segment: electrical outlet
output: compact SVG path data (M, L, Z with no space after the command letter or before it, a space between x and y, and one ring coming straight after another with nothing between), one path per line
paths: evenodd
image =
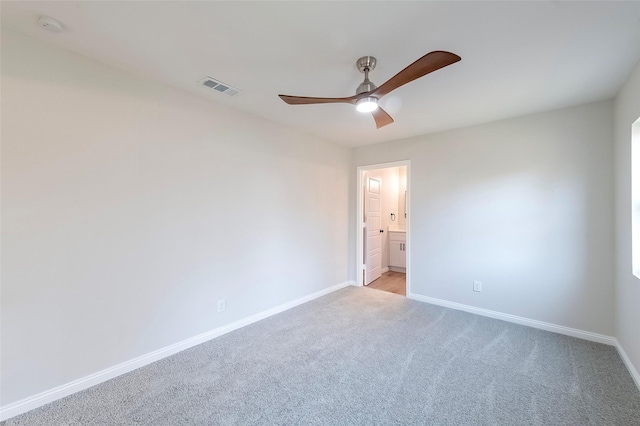
M224 299L222 299L217 301L217 312L220 313L225 311L226 307L226 300Z
M482 282L478 281L474 281L473 284L473 290L477 292L481 292L482 290Z

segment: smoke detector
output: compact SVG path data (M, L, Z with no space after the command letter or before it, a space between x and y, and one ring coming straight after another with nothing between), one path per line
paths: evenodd
M231 96L235 96L243 92L241 90L207 76L199 81L199 84L203 86L225 94Z
M63 28L60 22L52 18L46 16L42 16L37 20L37 24L44 29L52 32L59 33L63 31Z

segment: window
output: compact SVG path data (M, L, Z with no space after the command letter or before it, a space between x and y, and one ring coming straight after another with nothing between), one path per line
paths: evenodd
M631 176L632 180L631 185L632 219L632 262L633 274L640 278L640 117L632 125L631 133L632 137L631 148Z

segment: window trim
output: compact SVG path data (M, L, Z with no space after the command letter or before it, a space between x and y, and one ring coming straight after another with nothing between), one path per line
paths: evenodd
M636 121L632 123L631 128L631 220L632 242L632 272L636 277L640 278L640 116Z

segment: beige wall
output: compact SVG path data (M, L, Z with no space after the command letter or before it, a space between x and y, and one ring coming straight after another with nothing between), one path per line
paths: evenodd
M353 152L353 167L403 160L411 160L411 291L415 294L609 336L614 334L613 263L613 108L611 102L600 102L477 126L359 148ZM473 280L483 281L483 293L472 292Z
M616 223L615 230L616 244L615 248L616 258L615 278L616 312L616 336L635 368L637 375L640 371L640 280L632 274L632 263L631 240L632 234L631 213L631 124L640 117L640 63L631 74L628 80L616 98L615 103L615 191ZM640 380L640 376L636 376L636 380Z
M347 280L347 217L349 150L132 75L65 51L43 45L5 30L2 34L2 215L1 382L3 406L38 393ZM226 298L226 312L218 315L215 302Z

